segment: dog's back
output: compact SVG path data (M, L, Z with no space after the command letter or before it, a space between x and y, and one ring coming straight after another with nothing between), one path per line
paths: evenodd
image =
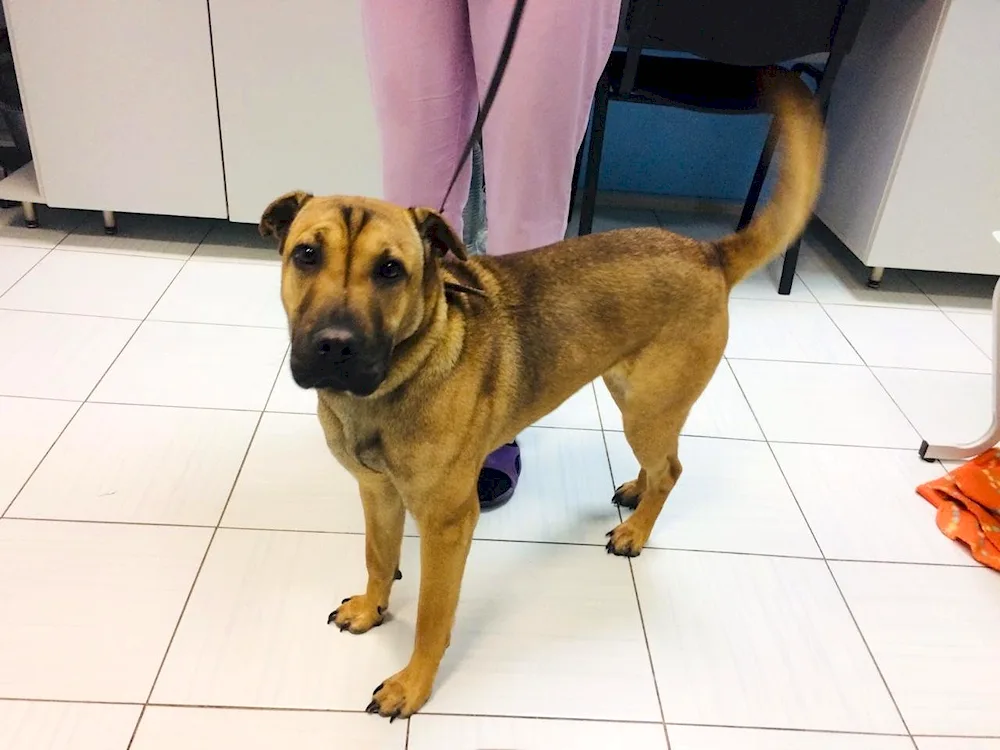
M773 102L782 152L779 176L772 199L745 229L715 242L699 241L656 228L625 229L570 239L544 248L506 256L474 258L464 264L449 264L459 279L488 289L492 315L482 316L482 329L474 338L493 338L498 330L513 332L490 344L518 363L520 393L511 405L518 414L516 422L526 424L550 410L584 384L640 352L657 338L671 340L671 347L703 352L709 377L721 357L728 331L727 304L729 290L740 280L784 250L806 227L819 191L824 154L824 133L821 119L808 89L796 78L777 78L771 82L769 94ZM503 318L510 326L495 326L496 316ZM698 373L690 373L694 382L702 379ZM478 326L474 314L469 325Z

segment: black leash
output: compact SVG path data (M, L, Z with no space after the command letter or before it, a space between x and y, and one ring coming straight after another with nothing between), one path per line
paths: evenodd
M478 115L472 130L441 203L440 211L443 212L446 203L453 189L461 171L472 152L475 142L480 139L486 118L492 106L511 54L525 6L526 0L516 0L515 6L512 12L503 46L486 95L480 107Z

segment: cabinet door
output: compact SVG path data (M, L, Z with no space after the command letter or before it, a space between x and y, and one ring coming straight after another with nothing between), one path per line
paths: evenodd
M380 197L382 188L380 149L368 82L358 0L209 0L211 17L230 220L256 223L267 204L281 193L301 188L318 194L356 194Z
M226 217L226 206L207 8L205 0L90 0L81 3L62 0L6 0L7 19L15 54L22 95L29 121L35 164L47 203L52 206L194 216Z
M926 79L888 197L869 260L870 265L1000 275L1000 253L992 233L1000 229L1000 63L996 57L1000 49L1000 2L996 0L952 0L926 74Z

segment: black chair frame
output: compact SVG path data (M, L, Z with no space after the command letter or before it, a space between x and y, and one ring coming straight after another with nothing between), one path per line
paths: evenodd
M613 51L596 88L584 176L584 184L579 226L579 235L592 233L608 109L611 100L672 106L707 112L730 114L758 113L763 112L758 80L765 65L739 65L696 58L643 55L657 4L657 0L631 0L627 49ZM828 109L832 87L846 55L852 45L868 5L868 0L840 0L831 31L826 63L822 68L806 62L790 65L792 72L808 76L815 83L815 95L825 119ZM772 121L736 228L743 229L752 219L775 150L777 133ZM786 249L778 289L780 295L790 294L798 259L801 237ZM585 149L582 144L578 155L571 192L571 210L574 203Z

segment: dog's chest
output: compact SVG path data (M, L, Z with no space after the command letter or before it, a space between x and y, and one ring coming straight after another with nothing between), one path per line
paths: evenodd
M378 414L357 415L344 410L336 410L320 400L319 417L331 452L349 471L365 470L381 474L392 474L395 463L391 458L392 454L398 456L398 432L390 425L388 430Z

